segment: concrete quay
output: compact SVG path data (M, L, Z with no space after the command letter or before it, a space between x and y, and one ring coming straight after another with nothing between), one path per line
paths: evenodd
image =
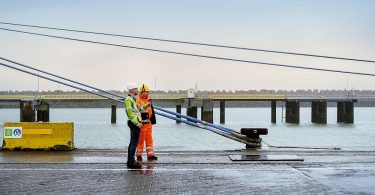
M308 150L272 149L268 148L260 150L224 151L166 151L158 152L159 160L152 162L143 161L143 170L135 170L127 169L125 165L126 157L126 150L84 150L80 149L69 152L23 151L0 151L0 194L48 194L52 193L67 194L83 193L90 194L224 194L375 194L375 151L371 150ZM287 155L295 155L304 161L232 161L229 155L258 155L262 156Z

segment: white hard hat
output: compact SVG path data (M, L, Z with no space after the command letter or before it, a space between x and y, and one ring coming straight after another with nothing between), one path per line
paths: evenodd
M127 84L127 90L129 90L133 89L138 88L138 85L136 83L132 82L131 82Z

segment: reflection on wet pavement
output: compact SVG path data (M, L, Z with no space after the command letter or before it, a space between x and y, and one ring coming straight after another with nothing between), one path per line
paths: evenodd
M141 170L131 170L126 168L126 152L122 150L78 150L70 152L0 152L0 188L4 194L23 193L35 194L46 193L113 193L118 194L128 193L132 194L143 193L167 193L171 194L184 193L195 194L199 193L208 194L216 193L227 194L249 193L264 194L344 194L362 193L369 194L375 191L373 184L375 180L375 151L368 151L282 150L242 151L201 151L171 152L159 153L159 161L143 161ZM294 162L290 161L232 161L227 155L295 155L304 159L303 161Z

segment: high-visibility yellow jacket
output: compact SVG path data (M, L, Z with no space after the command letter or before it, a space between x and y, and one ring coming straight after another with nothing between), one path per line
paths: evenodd
M137 127L140 124L141 120L141 115L138 108L134 98L130 95L128 95L125 100L125 110L129 120L134 123Z

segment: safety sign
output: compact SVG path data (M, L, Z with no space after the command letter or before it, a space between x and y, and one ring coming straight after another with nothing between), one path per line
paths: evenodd
M22 138L22 127L4 127L4 138Z

